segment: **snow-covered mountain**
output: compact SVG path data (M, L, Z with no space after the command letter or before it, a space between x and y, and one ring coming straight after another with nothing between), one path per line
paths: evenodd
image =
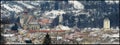
M61 15L63 16L63 20L62 24L66 26L72 27L76 26L80 28L89 27L102 27L103 19L107 17L108 18L110 19L111 23L111 25L112 27L119 26L119 5L118 1L1 1L1 17L3 18L7 18L5 17L13 18L10 20L14 20L17 14L18 15L19 15L23 13L23 11L27 9L30 14L35 16L39 18L39 17L44 16L48 18L50 18L54 19L52 25L51 23L51 27L57 26L58 25L58 21L59 17L57 16Z

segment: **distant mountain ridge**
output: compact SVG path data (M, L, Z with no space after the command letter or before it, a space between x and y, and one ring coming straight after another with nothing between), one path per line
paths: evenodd
M57 26L58 25L58 21L59 17L58 16L60 12L60 15L63 15L63 20L62 24L67 26L72 27L76 26L80 28L91 27L98 27L102 28L103 24L104 17L105 18L109 18L111 22L111 27L114 27L119 26L119 3L108 3L104 1L71 1L73 2L67 1L30 1L32 2L28 1L23 1L25 2L21 1L20 2L18 1L1 1L1 14L2 12L1 17L4 18L9 17L11 18L11 22L15 22L12 20L16 19L16 15L23 14L21 13L25 10L24 9L28 8L26 9L31 13L29 14L34 15L38 17L38 18L42 15L44 15L49 18L54 18L54 20L52 24L51 23L51 27ZM56 13L57 12L59 13Z

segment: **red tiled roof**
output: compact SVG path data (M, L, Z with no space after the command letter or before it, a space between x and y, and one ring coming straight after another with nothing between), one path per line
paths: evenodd
M65 32L65 30L30 30L30 33L39 32Z
M40 24L45 24L49 23L49 19L42 19L38 20Z

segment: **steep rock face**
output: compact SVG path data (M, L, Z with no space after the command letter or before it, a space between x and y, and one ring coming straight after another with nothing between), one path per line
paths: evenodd
M46 16L47 18L51 18L53 19L53 23L51 23L51 27L57 26L59 23L58 24L59 17L57 16L62 15L63 15L63 20L62 24L66 26L72 27L76 26L80 28L89 27L98 27L102 28L103 24L103 19L107 17L108 18L109 18L111 22L111 26L114 27L119 26L119 3L117 3L117 1L110 2L108 1L1 1L1 17L4 18L10 18L12 24L13 22L14 24L14 20L16 20L16 16L22 14L22 11L23 13L24 9L27 9L30 13L32 15L36 16L38 18L42 16Z

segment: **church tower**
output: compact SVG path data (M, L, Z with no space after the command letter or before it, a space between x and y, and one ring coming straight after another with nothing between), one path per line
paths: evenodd
M59 14L59 24L61 25L63 20L63 16Z
M107 18L105 18L103 22L104 23L103 26L104 30L110 30L110 20Z

